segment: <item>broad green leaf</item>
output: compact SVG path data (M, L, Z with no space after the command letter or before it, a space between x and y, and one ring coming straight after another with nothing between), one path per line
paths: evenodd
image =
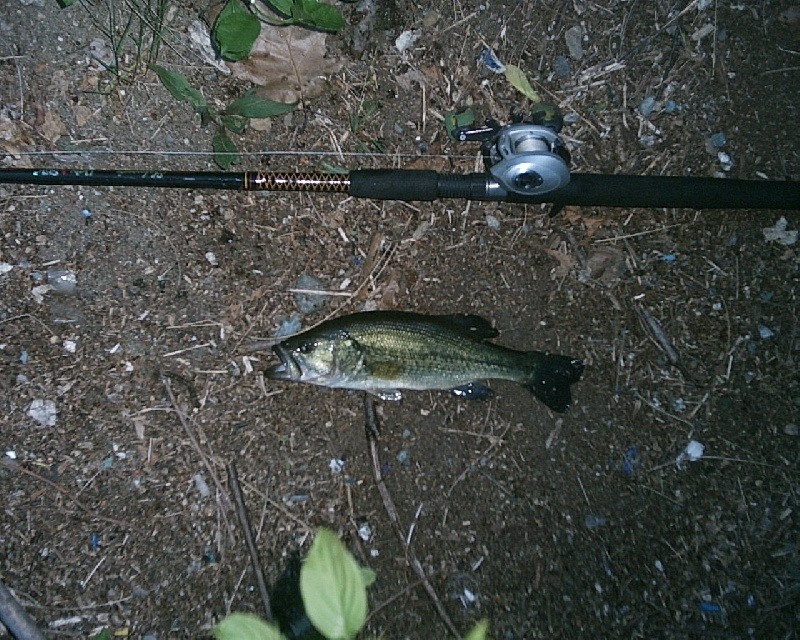
M542 102L539 94L533 89L525 73L517 66L510 64L506 66L505 75L510 84L535 103Z
M91 637L91 640L113 640L111 632L107 628L103 628L97 635Z
M342 15L338 8L317 0L295 0L292 9L291 16L296 20L304 24L321 30L334 32L339 31L344 28L344 20Z
M188 100L195 110L199 112L208 109L208 103L200 91L191 86L188 80L181 74L167 69L158 65L152 64L151 69L156 72L161 82L174 98L180 101Z
M214 29L214 38L223 58L235 61L241 60L249 55L255 41L259 36L261 28L260 21L253 15L237 0L229 0L217 19Z
M295 3L294 0L263 0L263 2L279 13L285 16L289 16L292 15L292 8Z
M283 637L278 630L255 615L242 613L232 613L224 618L221 622L212 629L212 635L218 640L283 640Z
M235 116L223 115L219 117L219 121L225 128L234 133L241 134L245 130L247 123L247 119L240 116Z
M463 640L488 640L487 632L488 628L488 620L482 620L473 627L473 628Z
M364 624L367 612L367 595L360 569L353 557L332 531L323 528L319 530L301 570L300 581L301 593L306 612L313 625L324 635L331 640L348 640L355 637Z
M241 159L238 153L238 149L234 143L228 136L223 127L218 127L212 139L212 145L214 152L214 159L217 165L225 170L229 169L231 165L240 163Z
M267 118L285 114L293 109L297 103L284 103L275 101L260 97L254 93L258 90L254 88L249 90L242 96L229 105L225 112L228 115L235 115L242 116L246 118Z
M371 569L364 567L359 567L364 586L366 588L370 587L376 580L376 573Z

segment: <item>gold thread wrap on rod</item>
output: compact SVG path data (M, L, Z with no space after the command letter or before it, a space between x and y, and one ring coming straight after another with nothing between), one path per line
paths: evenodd
M346 193L350 186L350 178L346 175L342 174L311 172L244 172L244 191L279 191L335 192Z

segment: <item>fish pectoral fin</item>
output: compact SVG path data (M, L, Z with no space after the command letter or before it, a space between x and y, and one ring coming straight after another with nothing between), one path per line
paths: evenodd
M443 315L434 316L438 321L445 324L462 335L481 341L497 337L499 334L498 330L492 326L491 322L480 316L472 314L447 314Z
M454 395L470 399L487 399L494 396L493 390L485 384L477 382L474 382L454 388L449 391Z
M397 380L405 371L404 365L400 363L389 361L377 361L365 360L363 364L364 369L367 374L377 379L391 382Z
M399 390L395 389L371 389L366 391L382 400L387 401L400 401L402 398L402 394Z

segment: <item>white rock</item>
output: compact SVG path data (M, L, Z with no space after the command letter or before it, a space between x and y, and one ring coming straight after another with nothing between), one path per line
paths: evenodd
M43 426L51 427L56 425L57 412L55 402L48 399L35 399L30 404L27 411L27 415Z

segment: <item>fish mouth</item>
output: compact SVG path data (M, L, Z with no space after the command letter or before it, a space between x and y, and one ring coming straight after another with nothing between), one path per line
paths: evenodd
M299 380L302 376L302 369L300 365L287 347L282 344L273 345L273 352L280 358L281 363L273 366L265 370L264 374L267 378L277 380Z

